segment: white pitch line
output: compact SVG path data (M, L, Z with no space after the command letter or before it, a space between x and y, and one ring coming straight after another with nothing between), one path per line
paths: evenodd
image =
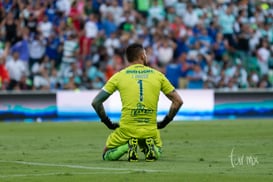
M71 173L70 172L68 173L63 172L53 173L45 173L29 174L16 174L4 175L0 175L0 178L7 178L18 177L22 177L39 176L52 176L61 175L65 176L74 175L85 175L102 174L108 174L108 172L103 172L104 171L100 172L96 172L80 173L75 172ZM129 171L125 172L127 171L121 171L117 172L114 172L114 174L126 174L130 173ZM111 174L113 174L112 172Z
M73 165L62 164L44 163L35 162L19 161L8 161L0 160L0 163L13 163L29 165L38 166L45 166L58 167L62 167L78 169L83 169L96 170L100 170L117 171L128 171L145 172L160 172L160 170L143 169L139 169L123 168L114 168L96 167L91 166Z

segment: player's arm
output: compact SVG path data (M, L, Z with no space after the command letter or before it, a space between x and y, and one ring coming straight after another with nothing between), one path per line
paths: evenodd
M108 116L106 114L103 104L104 101L108 99L111 94L110 94L103 90L101 90L95 97L92 102L92 105L95 111L98 115L102 122L110 129L115 129L120 126L119 125L118 123L112 123Z
M174 90L168 94L166 94L166 95L171 102L172 102L168 113L162 121L157 123L157 128L160 129L161 129L167 126L173 119L179 110L180 108L183 104L183 102L181 98L178 93Z

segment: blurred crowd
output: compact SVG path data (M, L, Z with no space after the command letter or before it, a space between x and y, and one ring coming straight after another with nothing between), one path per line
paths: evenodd
M63 90L74 90L99 89L116 72L127 66L124 56L124 50L128 44L135 42L142 43L146 50L148 57L148 64L166 75L171 82L176 88L195 89L213 89L234 90L254 88L272 88L273 80L273 1L260 1L248 0L109 0L0 0L0 90L44 90L48 91Z

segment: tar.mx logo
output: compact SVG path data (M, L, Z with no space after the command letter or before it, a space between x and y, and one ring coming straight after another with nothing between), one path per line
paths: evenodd
M231 164L232 167L234 168L240 166L245 166L243 165L250 166L255 166L259 164L258 157L252 155L236 154L235 155L235 151L234 147L231 151L231 152L229 156Z

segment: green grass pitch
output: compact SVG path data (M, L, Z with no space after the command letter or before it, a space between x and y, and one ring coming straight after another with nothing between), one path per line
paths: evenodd
M164 145L162 158L155 162L145 162L143 153L139 153L140 160L138 162L128 163L125 155L120 161L111 162L102 160L102 152L106 138L111 131L106 128L102 123L96 122L66 122L58 123L54 122L32 123L15 122L11 123L0 123L0 181L3 182L50 182L54 181L59 182L73 182L77 181L82 182L86 181L91 182L111 182L115 181L122 182L128 181L155 182L174 182L178 181L201 182L205 181L212 182L216 181L227 182L256 182L273 181L273 120L267 119L253 119L249 120L229 120L182 122L174 122L160 132Z

